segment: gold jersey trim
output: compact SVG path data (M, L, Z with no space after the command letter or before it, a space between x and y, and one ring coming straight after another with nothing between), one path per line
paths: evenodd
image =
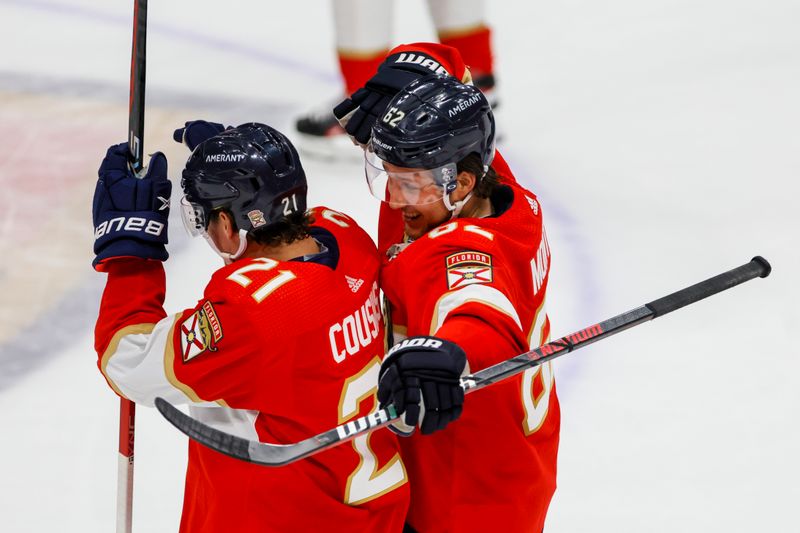
M130 399L123 394L121 390L110 377L107 372L107 367L110 360L115 354L122 339L128 335L151 334L156 325L153 323L145 323L126 326L118 330L113 336L106 349L103 353L100 360L100 370L113 390L120 396L126 399Z

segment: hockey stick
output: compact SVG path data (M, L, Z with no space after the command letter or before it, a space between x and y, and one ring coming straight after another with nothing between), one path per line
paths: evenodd
M130 533L132 529L132 516L134 449L135 423L135 403L124 398L120 398L119 438L118 476L117 499L117 512L116 529L117 533Z
M769 263L758 255L748 263L609 319L462 378L460 383L467 393L486 387L582 347L673 311L755 278L768 276L771 270ZM155 405L164 417L177 428L191 438L216 451L241 460L267 466L281 466L312 455L388 424L399 417L392 405L294 444L280 445L252 441L225 433L210 427L188 416L161 398L156 398Z
M129 118L129 163L132 170L138 177L143 169L144 98L145 94L146 23L147 19L147 0L134 0L133 28L130 79ZM135 403L125 398L120 398L118 476L116 533L131 533L132 529L135 417Z
M130 166L134 173L139 174L143 169L143 145L145 94L146 49L147 13L147 0L134 0L133 34L131 58L129 109L129 132L128 137Z

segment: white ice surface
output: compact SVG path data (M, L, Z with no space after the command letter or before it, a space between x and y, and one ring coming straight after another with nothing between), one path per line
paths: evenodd
M566 334L763 255L775 267L772 274L572 354L555 363L563 420L557 491L547 521L547 532L800 531L800 377L799 349L790 336L799 330L798 290L800 216L795 204L800 193L800 3L784 0L758 3L739 0L611 0L568 2L493 2L488 12L494 35L502 104L498 117L507 142L501 148L522 182L542 198L553 255L549 307L555 336ZM96 369L91 332L102 277L86 267L82 280L69 287L73 298L86 297L77 325L58 313L36 312L33 338L17 338L0 345L0 358L14 358L24 345L42 346L25 354L43 362L0 392L0 532L112 531L116 484L117 401ZM168 146L170 129L202 112L218 121L264 120L288 132L291 116L335 95L338 89L329 3L318 0L272 2L151 1L148 49L148 148L170 150L173 177L180 166L180 149ZM73 244L90 261L89 215L93 171L106 145L124 138L132 2L76 0L0 0L0 114L36 113L36 135L23 146L28 156L53 157L51 130L97 133L62 142L88 161L80 222L88 237ZM151 409L137 411L134 531L175 531L179 520L186 441ZM312 202L347 210L374 233L376 205L368 195L359 166L306 160ZM194 303L218 261L202 242L187 242L178 223L172 225L167 307L171 312ZM431 39L433 33L420 0L397 9L396 42ZM20 147L7 138L0 146L0 190L7 190L29 170L16 162ZM0 248L24 253L33 243L16 241L7 214L18 199L4 193ZM110 108L72 123L74 96L95 113L95 104ZM49 107L20 108L19 95L46 94ZM11 271L17 255L5 253L0 274ZM39 213L15 213L35 223ZM42 210L59 200L42 196Z

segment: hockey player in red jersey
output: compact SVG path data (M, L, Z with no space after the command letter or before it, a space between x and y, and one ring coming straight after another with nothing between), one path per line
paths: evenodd
M416 79L433 73L448 74L466 84L472 83L472 74L458 50L450 46L434 43L411 43L397 46L392 50L379 67L377 73L349 97L338 104L333 111L339 122L354 144L365 148L371 137L373 127L378 119L383 118L388 110L389 101L404 87ZM400 212L392 209L385 201L380 207L378 234L378 249L382 254L403 235L403 220ZM507 177L514 181L509 171Z
M471 531L540 532L555 488L560 413L551 365L543 365L464 400L457 380L462 374L482 369L546 342L551 330L544 303L549 276L550 253L537 197L517 184L509 169L494 148L494 121L491 109L480 91L449 76L431 74L409 83L378 113L366 151L366 171L372 193L384 202L379 247L385 254L380 283L390 303L395 346L382 364L379 400L405 410L405 424L399 430L411 433L416 425L422 430L400 442L411 485L411 502L407 523L418 532Z
M187 162L182 177L182 215L191 233L204 236L226 263L214 274L196 306L168 316L162 307L165 289L166 230L170 191L165 156L153 155L145 178L139 181L127 170L127 145L112 145L101 165L94 203L96 270L109 273L95 332L99 366L110 386L120 395L150 407L158 395L173 403L188 404L194 417L239 436L277 444L296 442L376 408L375 393L385 342L378 292L379 257L369 236L347 215L322 207L306 210L306 179L295 149L280 132L255 122L230 129L199 144ZM395 435L384 429L291 465L272 469L240 462L190 441L181 532L401 531L410 494Z

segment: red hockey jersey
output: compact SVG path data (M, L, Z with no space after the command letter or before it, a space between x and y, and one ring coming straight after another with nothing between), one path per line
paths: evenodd
M216 271L196 307L166 318L162 307L165 285L162 263L132 260L111 264L95 332L100 369L116 392L136 402L151 406L158 395L173 403L189 403L193 417L240 437L281 444L294 443L374 410L378 372L385 345L377 279L379 259L372 239L347 216L323 207L314 209L314 231L329 254L338 255L334 268L313 262L280 261L264 258L239 260ZM394 434L382 429L288 466L269 468L238 461L190 441L181 532L385 531L401 531L409 499L407 477Z
M470 373L480 370L546 342L550 327L545 307L550 258L539 201L532 193L518 186L499 153L493 165L505 184L491 197L497 215L487 218L459 218L434 229L408 245L392 259L386 258L381 277L381 285L391 304L396 342L405 336L436 335L460 344L467 354ZM548 362L514 378L467 396L461 418L441 431L431 435L416 434L400 442L411 485L411 503L408 522L420 532L467 532L471 531L540 532L555 486L560 413L551 366ZM402 222L397 211L382 210L380 246L383 251L402 239Z

